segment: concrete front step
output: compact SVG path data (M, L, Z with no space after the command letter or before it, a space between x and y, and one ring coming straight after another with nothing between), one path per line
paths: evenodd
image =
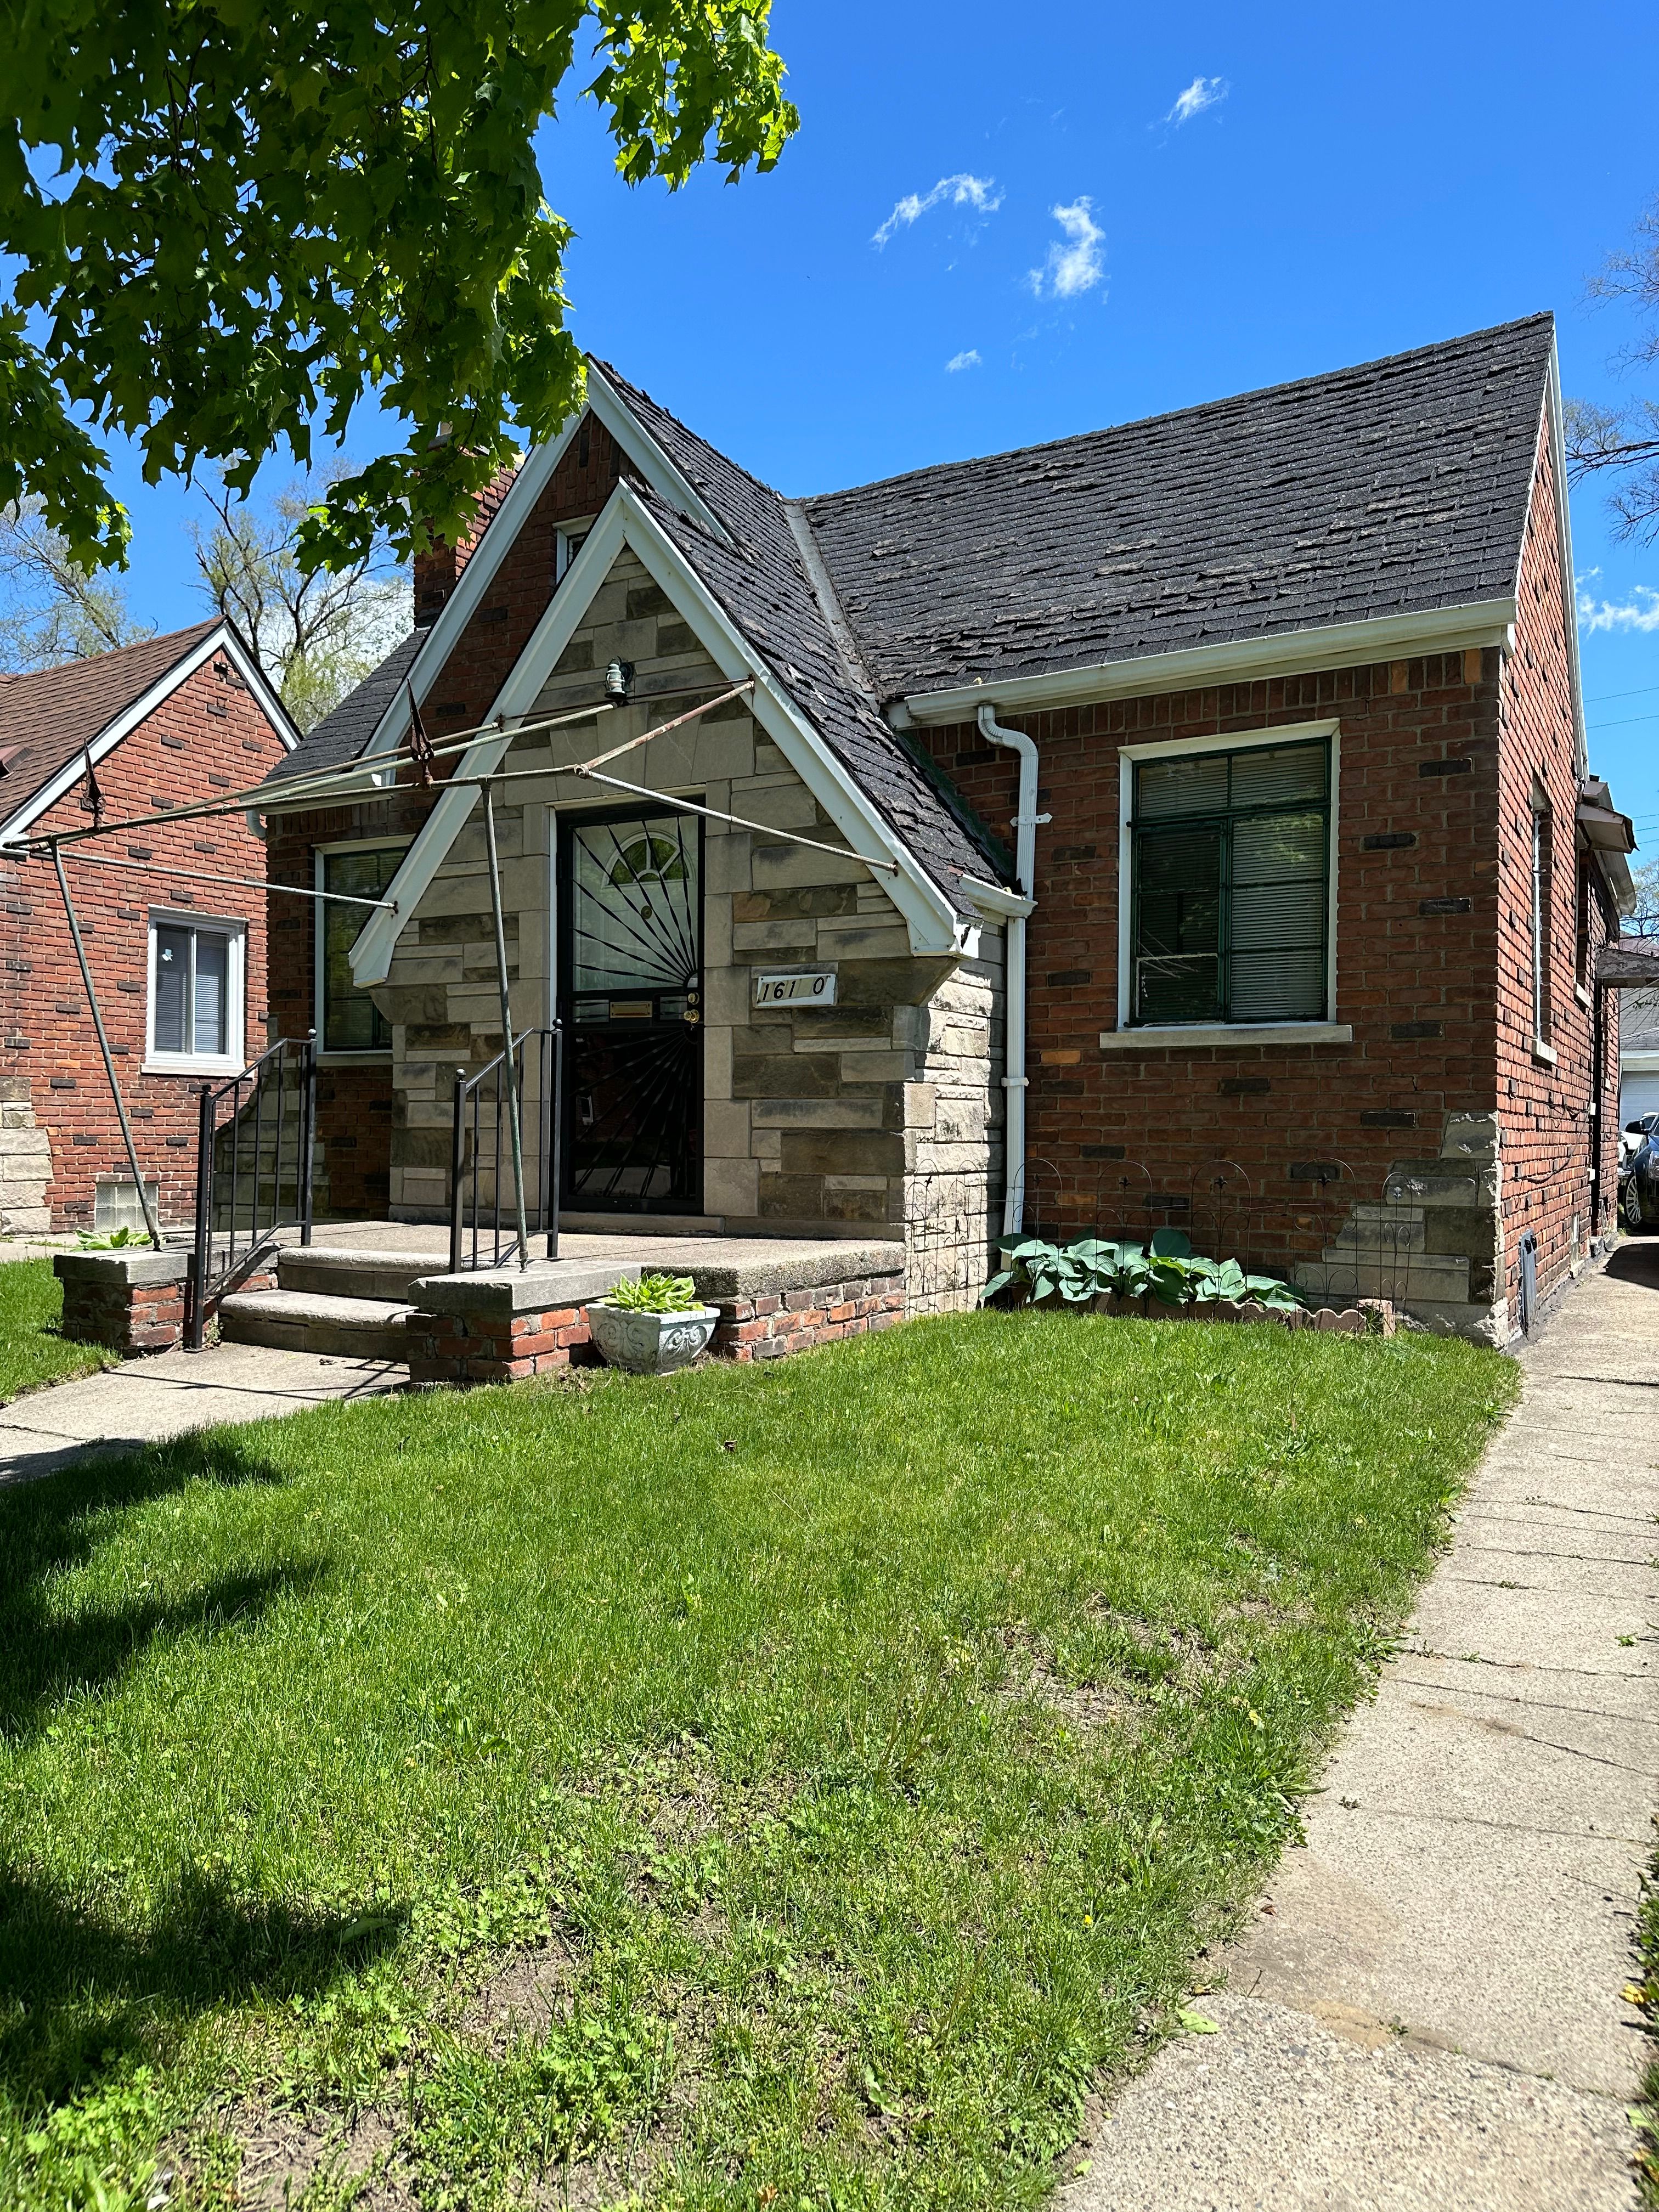
M287 1246L281 1250L277 1261L278 1284L283 1291L320 1295L339 1301L378 1300L406 1303L417 1279L447 1273L447 1255L430 1250L354 1249L315 1243L310 1246Z
M403 1360L407 1358L405 1324L411 1308L402 1301L283 1288L227 1295L219 1304L220 1332L224 1340L351 1358Z

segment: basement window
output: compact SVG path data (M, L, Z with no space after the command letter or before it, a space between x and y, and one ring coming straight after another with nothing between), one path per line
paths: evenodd
M1324 738L1217 750L1183 748L1130 763L1129 817L1130 902L1129 1021L1133 1025L1257 1024L1327 1019L1330 1000L1331 746Z
M244 1066L244 988L246 924L153 910L149 919L149 1001L145 1066L157 1073L239 1073Z

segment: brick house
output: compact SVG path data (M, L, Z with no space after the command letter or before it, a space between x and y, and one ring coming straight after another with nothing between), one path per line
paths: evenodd
M263 840L241 814L148 830L65 848L65 864L143 1170L167 1223L193 1217L198 1093L203 1080L237 1072L265 1045L265 855ZM299 734L241 639L218 618L35 674L0 675L0 849L22 838L87 829L87 763L113 821L252 786L299 742ZM0 852L0 1231L143 1224L51 861Z
M1506 1342L1528 1297L1553 1292L1613 1227L1618 1003L1595 970L1629 902L1630 830L1585 757L1553 322L1543 315L1376 363L1119 428L797 502L782 500L598 362L582 414L493 489L470 541L418 563L415 633L268 781L272 878L391 900L368 923L283 913L273 929L270 1007L286 1032L316 1024L324 1056L318 1121L336 1206L403 1219L441 1219L449 1202L453 1083L501 1043L477 781L445 789L442 772L495 773L516 1024L564 1023L562 1202L568 1225L848 1237L902 1233L921 1304L971 1298L1000 1230L1144 1231L1164 1223L1329 1292L1392 1295L1433 1326ZM325 810L283 787L301 771L388 756L407 740L412 695L431 738L478 732L426 790L410 780ZM577 765L716 699L708 711L586 778Z

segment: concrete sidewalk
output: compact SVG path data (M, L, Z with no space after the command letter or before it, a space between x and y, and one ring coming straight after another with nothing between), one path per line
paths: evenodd
M1246 1936L1224 1960L1225 1992L1194 2001L1220 2032L1177 2039L1121 2094L1081 2155L1091 2169L1060 2193L1062 2212L1623 2212L1636 2205L1627 2118L1646 2051L1638 2015L1620 2000L1659 1790L1659 1240L1624 1244L1606 1269L1569 1296L1527 1358L1521 1407L1490 1449L1463 1509L1452 1549L1425 1588L1405 1646L1348 1730L1307 1817L1307 1847L1287 1852Z
M173 1351L35 1392L0 1408L0 1487L46 1474L99 1452L125 1449L210 1425L269 1418L325 1402L383 1394L405 1385L409 1370L401 1363L353 1359L238 1344L222 1344L197 1353Z

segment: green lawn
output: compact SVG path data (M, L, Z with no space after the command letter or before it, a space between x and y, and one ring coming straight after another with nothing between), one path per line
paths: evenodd
M49 1259L0 1262L0 1404L26 1392L113 1364L114 1356L94 1346L68 1342L57 1333L62 1310L62 1291Z
M1515 1389L1510 1363L1462 1344L1023 1313L930 1321L764 1368L375 1401L192 1438L0 1495L0 2202L32 2209L143 2204L158 2161L187 2203L228 2205L240 2153L291 2163L295 2202L349 2203L350 2161L378 2154L423 2208L556 2201L560 2163L592 2159L583 2201L683 2208L985 2212L1037 2203L1071 2142L1090 2081L1135 2059L1203 1983L1198 1954L1290 1835L1333 1722L1364 1688L1443 1528L1447 1508ZM350 2125L353 2148L318 2158L330 2127Z

